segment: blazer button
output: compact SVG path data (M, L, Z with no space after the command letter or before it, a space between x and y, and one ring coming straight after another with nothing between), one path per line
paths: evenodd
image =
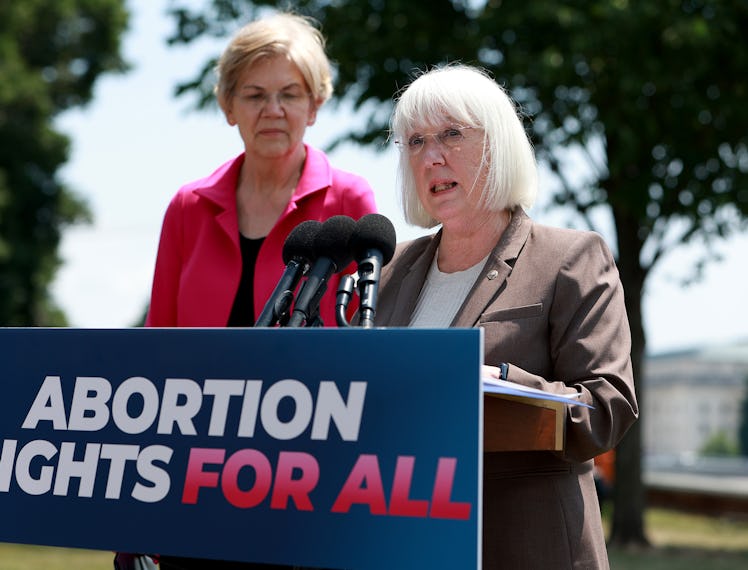
M497 276L498 278L498 271L496 270L491 270L487 275L488 280L494 280Z

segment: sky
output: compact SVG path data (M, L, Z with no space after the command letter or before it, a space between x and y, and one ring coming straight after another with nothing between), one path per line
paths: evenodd
M243 150L237 130L228 126L218 110L193 111L190 98L175 98L174 89L179 82L193 77L208 57L218 55L226 42L204 42L188 48L167 46L165 41L172 29L164 0L130 0L131 22L123 44L123 54L133 67L127 74L106 76L99 80L92 103L85 108L69 111L60 117L56 127L71 137L71 158L60 175L75 192L89 203L95 221L90 225L72 227L65 232L60 251L63 263L51 290L56 301L66 313L71 326L82 328L121 328L133 326L141 316L148 301L161 224L167 203L182 184L207 175ZM716 247L724 259L708 265L702 282L685 287L680 282L689 274L701 251L694 247L679 248L660 263L648 280L644 298L644 319L649 353L654 354L748 340L748 297L746 293L748 233L741 233ZM396 190L396 150L390 147L382 153L348 144L329 154L333 165L363 175L374 189L379 211L393 221L399 242L424 234L425 230L406 225L399 208ZM349 125L358 124L354 112L329 105L323 107L316 124L308 129L305 142L322 149ZM528 212L538 222L559 225L559 216L546 212L540 204Z

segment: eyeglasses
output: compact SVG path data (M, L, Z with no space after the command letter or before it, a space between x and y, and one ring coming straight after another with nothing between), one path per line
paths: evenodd
M241 94L240 97L252 107L259 110L266 107L272 100L279 106L286 109L293 108L299 108L307 105L311 99L311 95L308 91L292 89L294 90L286 90L275 93L270 93L259 91L255 91Z
M414 134L408 140L396 140L395 143L401 150L407 150L410 155L415 155L419 154L426 144L426 139L430 137L435 139L437 142L446 148L453 149L459 146L465 138L464 131L475 128L470 126L450 126L442 131L435 133Z

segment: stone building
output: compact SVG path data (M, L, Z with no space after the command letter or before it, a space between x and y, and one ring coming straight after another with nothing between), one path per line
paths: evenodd
M748 395L748 341L733 344L709 347L704 349L669 353L648 357L644 362L645 372L642 414L643 444L644 454L650 456L680 456L697 454L709 440L721 433L725 435L728 441L737 442L743 401Z

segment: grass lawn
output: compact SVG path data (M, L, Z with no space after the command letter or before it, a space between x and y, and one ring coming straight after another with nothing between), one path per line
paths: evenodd
M748 568L748 520L739 521L696 515L661 509L649 509L645 514L645 528L652 547L647 549L625 550L609 548L609 556L612 570L744 570Z
M0 570L113 570L113 553L109 552L12 544L0 543Z
M748 521L732 521L659 509L649 509L645 516L647 533L652 543L652 548L637 550L626 550L610 549L609 553L612 570L744 570L748 568ZM108 552L8 544L0 543L0 570L111 570L113 555Z

